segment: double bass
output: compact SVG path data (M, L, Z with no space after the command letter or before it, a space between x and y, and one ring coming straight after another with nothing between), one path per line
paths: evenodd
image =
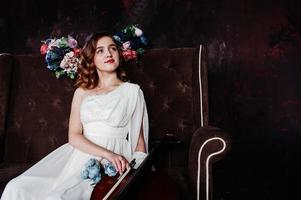
M151 149L148 155L137 169L134 169L135 161L136 160L132 160L129 167L122 176L118 177L117 175L112 177L106 176L95 186L91 196L91 200L123 200L128 199L135 200L144 199L142 200L155 199L178 199L177 189L175 184L167 174L163 173L158 170L154 170L154 161L158 155L163 149L166 144L167 138L163 138L163 139L155 143Z
M96 185L93 191L91 196L91 200L96 200L100 199L102 200L117 199L117 197L121 195L118 195L128 182L129 184L129 179L132 175L133 177L135 163L136 165L135 159L133 159L130 163L130 167L121 175L119 177L116 175L111 177L109 176L105 176L101 182Z

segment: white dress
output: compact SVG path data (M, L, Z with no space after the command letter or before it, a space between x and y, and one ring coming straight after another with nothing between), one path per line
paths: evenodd
M80 116L83 126L83 133L86 138L95 143L125 157L130 162L137 154L138 163L142 161L147 154L141 155L141 153L134 152L138 139L141 127L143 128L144 138L147 150L148 138L148 117L145 103L143 93L139 86L135 84L125 82L109 93L86 96L82 101L80 108ZM10 181L7 185L2 195L1 200L75 200L86 200L90 199L93 188L88 180L81 180L80 173L87 161L91 158L103 159L80 151L76 149L68 143L66 143L48 155L22 174Z

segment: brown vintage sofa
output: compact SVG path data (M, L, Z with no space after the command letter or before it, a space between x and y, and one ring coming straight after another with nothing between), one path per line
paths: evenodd
M176 48L172 49L164 48L148 50L138 63L133 61L126 64L127 71L131 82L138 83L144 92L150 119L150 143L155 143L161 139L167 134L173 136L174 139L169 141L164 151L159 154L154 162L154 167L159 171L164 171L174 182L177 188L179 199L205 199L213 199L212 164L223 157L230 148L230 140L227 134L218 128L209 126L209 118L207 69L205 48L201 46L194 48ZM56 79L53 73L48 70L43 55L22 55L0 54L0 61L0 194L8 181L28 168L50 152L67 142L68 120L73 92L75 91L74 82L68 79Z

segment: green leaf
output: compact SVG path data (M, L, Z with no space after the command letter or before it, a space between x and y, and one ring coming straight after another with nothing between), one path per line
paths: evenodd
M142 48L138 48L140 49L137 49L137 53L140 55L141 55L146 51Z
M69 47L68 43L67 38L63 37L60 39L59 40L59 46L62 48L68 48Z
M73 73L68 76L72 79L76 78L75 77L75 75Z
M64 71L55 71L55 74L56 78L60 79L59 78L64 75Z
M125 27L123 31L127 37L134 37L135 35L135 29L134 25L130 25L126 27Z

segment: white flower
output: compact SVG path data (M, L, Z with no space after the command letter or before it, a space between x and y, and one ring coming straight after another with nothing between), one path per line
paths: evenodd
M73 71L76 72L77 70L77 64L79 63L79 59L78 58L74 56L74 52L72 51L67 53L66 53L63 59L60 64L60 66L65 72L69 72Z
M140 29L136 27L134 28L135 30L135 34L138 38L139 37L143 34L143 31Z
M50 43L48 45L48 50L54 49L52 48L55 47L59 48L59 42L61 42L57 39L51 39Z
M74 53L75 52L71 51L65 54L66 55L70 57L70 58L73 57L74 57Z

